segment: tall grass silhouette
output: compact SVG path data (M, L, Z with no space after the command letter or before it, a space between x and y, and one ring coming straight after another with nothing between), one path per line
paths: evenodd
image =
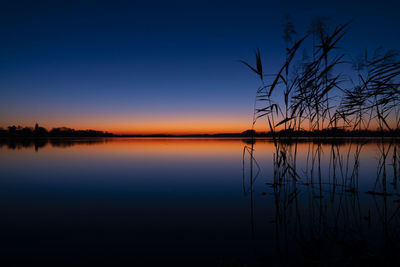
M266 74L263 67L261 49L255 51L256 65L241 61L260 78L260 85L256 92L252 128L263 119L272 137L273 148L272 177L260 177L261 164L257 164L256 176L253 170L256 158L256 139L252 140L251 147L244 148L243 165L250 164L249 183L247 192L251 192L251 217L255 216L253 186L256 178L266 182L275 205L274 220L275 246L276 250L273 257L278 259L277 265L281 266L302 264L309 266L318 265L323 256L328 263L355 265L362 264L387 264L398 263L397 252L400 245L400 235L398 229L400 214L398 181L400 170L400 144L397 135L400 129L400 62L397 52L380 48L372 53L365 51L355 59L340 49L340 43L349 31L350 23L339 24L334 27L329 26L323 18L315 19L305 35L298 37L289 16L285 16L284 39L286 47L285 59L274 75ZM376 181L365 192L360 192L360 170L362 150L370 139L331 139L321 138L340 130L359 131L378 130L382 135L373 141L377 145L376 154L370 156L376 159ZM375 247L375 239L368 236L369 227L374 227L376 234L384 244L384 248ZM295 131L311 131L316 138L305 140L299 138ZM305 143L301 148L307 150L303 160L298 160L298 145ZM369 203L365 208L360 198L368 198ZM311 50L311 57L299 51ZM244 162L248 152L249 163ZM392 133L389 139L385 136L388 132ZM256 227L252 218L252 231ZM245 189L245 177L244 173L243 178Z
M370 56L367 51L355 61L339 49L340 42L348 32L350 23L340 24L332 29L321 20L314 21L309 32L296 41L294 26L287 15L284 33L284 38L286 46L285 60L277 73L272 75L264 73L261 52L258 47L255 52L256 63L254 67L246 61L240 61L257 74L261 84L257 90L252 124L253 128L257 121L262 118L266 118L267 127L271 133L275 133L279 130L292 131L300 130L319 131L330 129L370 130L372 124L380 130L399 130L400 122L399 102L400 98L400 62L396 51L378 49ZM304 48L307 52L306 41L312 37L312 57L299 56L299 51ZM344 75L341 70L353 65L352 72L347 71ZM273 134L274 138L278 136Z

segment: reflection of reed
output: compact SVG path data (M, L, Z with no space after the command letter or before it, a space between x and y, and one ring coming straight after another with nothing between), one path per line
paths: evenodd
M368 194L359 191L360 156L365 143L358 142L344 147L334 143L329 146L329 153L325 156L323 147L319 142L310 143L308 147L308 158L302 166L296 163L297 143L276 143L273 158L273 172L274 176L269 184L271 188L270 192L274 202L274 246L275 250L273 262L278 265L346 265L357 266L361 264L371 265L400 263L397 254L400 244L400 200L394 198L400 196L397 190L397 183L399 168L398 144L390 142L378 142L378 153L376 180ZM324 162L328 162L330 168L323 170ZM253 153L251 153L249 165L255 160ZM252 209L251 214L253 216L254 200L251 194ZM249 172L249 181L254 181L252 172ZM295 169L303 170L300 176ZM393 178L388 184L388 176ZM253 145L249 151L254 151ZM254 217L251 224L255 224Z
M260 170L259 164L257 162L254 157L254 147L255 141L253 138L250 143L250 146L245 146L243 150L243 191L245 195L249 194L250 196L250 213L251 227L251 231L254 232L254 202L253 189L253 185L256 179L259 174ZM245 164L246 154L248 154L250 159L249 174L248 181L249 179L249 183L250 184L246 185ZM254 164L257 168L257 171L254 175Z

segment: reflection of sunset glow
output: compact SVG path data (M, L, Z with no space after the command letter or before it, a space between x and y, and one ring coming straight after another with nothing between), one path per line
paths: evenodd
M250 146L243 140L239 138L132 138L98 138L96 139L72 139L65 143L48 143L39 149L42 158L46 156L50 160L58 156L67 157L69 154L74 155L79 152L80 158L105 158L109 157L118 158L153 158L170 160L176 158L203 158L216 157L220 159L229 158L235 158L240 159L245 145ZM257 139L254 145L254 156L263 158L265 157L269 159L275 150L274 144L271 139ZM309 149L315 149L312 142L299 142L296 146L295 142L289 146L289 149L296 150L298 162L303 162L309 157L308 153ZM379 151L374 141L363 146L363 150L362 157L364 162L371 161ZM350 149L354 149L354 144L346 143L339 145L342 151L346 151ZM23 147L19 147L13 154L11 150L4 154L10 156L14 154L17 156L23 155L18 151ZM331 144L322 144L321 146L324 151L329 151L333 148ZM35 155L33 145L24 150L30 155ZM0 149L7 149L3 145Z
M89 154L103 155L102 154L110 156L108 154L123 156L153 157L184 156L194 157L219 156L229 157L235 154L235 157L240 156L244 143L239 139L205 139L167 138L111 138L102 143L97 143L93 145L85 145L77 144L68 148L72 150L77 151L82 155ZM56 147L48 149L53 153L58 150L61 154L65 150ZM270 147L269 152L272 148L272 143L267 143Z

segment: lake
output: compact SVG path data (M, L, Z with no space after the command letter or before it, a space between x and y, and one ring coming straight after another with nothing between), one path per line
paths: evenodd
M168 138L94 138L90 139L4 140L0 143L0 240L1 244L0 261L17 265L27 265L31 263L68 264L151 265L159 265L246 266L345 265L371 264L390 265L400 263L398 256L400 241L400 192L397 184L400 171L400 144L391 140L309 140L287 141L276 144L271 140L212 139Z

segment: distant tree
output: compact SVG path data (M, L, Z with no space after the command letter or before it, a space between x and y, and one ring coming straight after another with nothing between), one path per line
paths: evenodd
M13 125L14 126L9 126L8 129L9 134L11 135L15 134L17 127Z
M256 131L252 129L248 129L248 130L242 132L241 135L247 137L252 137L256 135Z
M37 122L35 125L34 131L34 135L39 137L43 137L48 135L48 133L47 129L44 128L39 126Z
M6 136L8 133L8 131L0 127L0 136Z

